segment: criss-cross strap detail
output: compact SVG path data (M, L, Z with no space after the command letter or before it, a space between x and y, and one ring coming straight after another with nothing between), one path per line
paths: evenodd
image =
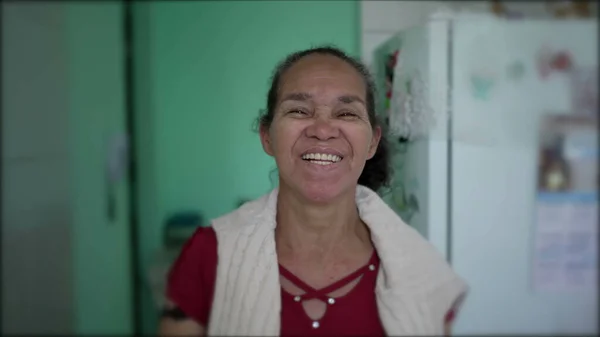
M307 300L317 298L327 303L330 297L327 295L345 286L356 279L362 274L368 270L372 271L377 270L379 260L375 251L374 251L368 263L362 267L341 279L328 286L318 290L310 286L304 282L280 264L279 267L280 274L291 282L296 286L306 292L300 296L302 300Z

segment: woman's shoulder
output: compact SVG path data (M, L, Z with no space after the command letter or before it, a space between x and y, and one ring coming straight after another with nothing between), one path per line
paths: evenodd
M277 187L270 192L256 199L246 202L238 208L231 212L212 220L211 224L215 231L219 233L233 232L236 233L241 229L243 224L257 224L255 220L260 219L260 223L264 225L274 225L278 190Z
M181 250L177 259L174 264L171 272L193 269L197 269L204 266L210 269L214 263L216 266L217 256L217 248L218 244L216 234L212 227L198 227L190 238L186 241Z
M217 247L217 240L215 232L212 227L198 227L183 247L178 258L172 266L168 276L167 297L181 309L187 316L191 317L204 326L208 323L208 317L213 296L218 258Z
M201 226L203 227L198 227L188 241L188 244L195 245L203 245L210 244L214 243L216 246L216 234L214 228L211 226Z
M180 255L185 255L187 254L196 255L195 253L201 252L205 254L212 250L216 250L217 246L217 237L214 228L211 226L203 226L195 229L193 233L187 240L180 251Z

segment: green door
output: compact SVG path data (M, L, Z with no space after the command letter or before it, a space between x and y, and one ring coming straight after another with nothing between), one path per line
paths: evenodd
M75 334L132 334L131 264L130 257L128 190L126 171L122 166L121 174L108 175L109 164L115 162L115 143L125 132L124 66L122 20L122 4L114 2L67 3L68 65L70 87L69 128L72 177L73 227L73 269Z

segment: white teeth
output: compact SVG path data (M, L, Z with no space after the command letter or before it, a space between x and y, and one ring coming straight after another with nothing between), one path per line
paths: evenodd
M322 161L312 160L311 163L322 165L324 165L324 166L333 164L332 162L328 161Z
M319 153L310 153L302 156L302 159L309 160L310 160L315 163L327 163L325 164L320 164L323 165L327 165L332 163L339 162L342 158L336 155Z

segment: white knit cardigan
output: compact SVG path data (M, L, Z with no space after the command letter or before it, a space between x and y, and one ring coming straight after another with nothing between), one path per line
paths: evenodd
M356 192L356 201L360 217L370 229L372 240L381 262L375 291L379 316L387 335L391 336L406 335L443 335L444 317L457 299L467 292L467 284L454 273L440 254L412 228L405 224L382 200L374 191L359 185ZM208 327L208 334L212 336L276 336L280 334L281 293L274 232L276 225L275 219L278 189L274 189L270 194L244 205L235 211L211 222L218 239L218 262L214 296Z

